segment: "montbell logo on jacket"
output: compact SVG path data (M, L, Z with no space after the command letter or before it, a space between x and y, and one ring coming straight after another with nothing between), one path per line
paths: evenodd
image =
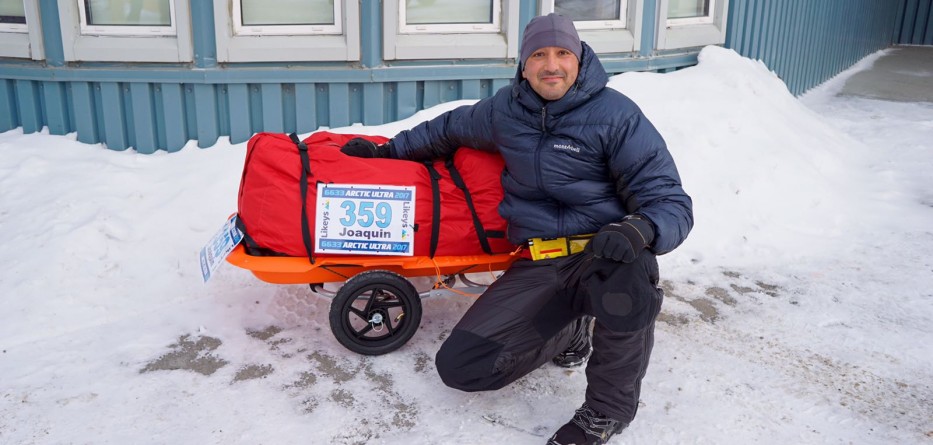
M580 148L576 147L572 145L564 144L556 144L553 146L555 149L564 150L568 150L577 153L581 152Z
M658 234L651 249L658 254L672 250L684 240L693 225L691 198L683 191L677 169L662 137L633 101L618 91L607 87L608 76L592 49L584 41L580 69L576 84L560 99L547 102L540 98L523 78L519 66L512 86L504 88L471 106L460 107L444 114L443 118L425 122L396 136L393 141L398 157L417 161L447 156L459 146L499 152L507 164L501 175L504 197L498 212L507 220L509 241L518 244L535 237L550 238L596 232L603 226L637 211L655 224Z

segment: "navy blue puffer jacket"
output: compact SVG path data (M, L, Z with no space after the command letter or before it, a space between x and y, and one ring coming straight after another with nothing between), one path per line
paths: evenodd
M520 68L512 85L472 105L457 108L400 133L393 139L392 158L424 160L447 156L459 146L499 152L507 164L501 178L505 196L498 210L509 224L508 237L514 244L536 237L549 238L597 232L604 224L620 221L626 214L638 213L649 219L657 228L652 250L659 254L672 250L685 239L693 224L692 201L682 188L678 171L662 137L633 101L619 92L606 87L608 76L592 49L584 43L580 71L575 85L559 100L547 102L540 98L522 77Z

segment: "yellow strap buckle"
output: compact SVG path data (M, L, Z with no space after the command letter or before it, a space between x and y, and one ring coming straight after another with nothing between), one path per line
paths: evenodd
M567 237L553 238L535 238L529 239L527 244L533 260L537 260L558 258L582 252L592 236L592 234L586 235L579 235Z

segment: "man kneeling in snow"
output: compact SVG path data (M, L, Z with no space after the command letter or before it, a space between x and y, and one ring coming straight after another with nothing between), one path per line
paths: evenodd
M693 226L692 201L682 188L677 168L660 134L630 99L607 86L608 76L591 48L580 40L572 20L551 13L531 20L524 31L519 68L512 85L473 105L457 108L401 133L382 146L354 139L341 149L352 156L383 157L421 161L448 156L460 146L501 153L506 165L501 178L505 196L498 210L507 221L509 241L527 246L526 258L515 262L468 310L437 353L436 365L444 384L466 391L495 390L511 383L550 360L560 366L571 367L585 364L588 385L583 403L570 420L551 437L548 444L602 444L633 421L653 344L654 325L662 300L656 256L670 251L682 243ZM566 243L566 253L550 254L538 250L543 243Z

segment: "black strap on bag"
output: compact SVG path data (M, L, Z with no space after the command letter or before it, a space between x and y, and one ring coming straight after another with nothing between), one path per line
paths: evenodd
M242 218L238 217L235 220L235 227L244 235L241 242L247 254L257 256L262 256L261 251L260 253L261 248L250 235Z
M431 234L430 257L434 258L438 244L439 238L441 211L441 205L439 181L442 177L439 172L435 169L431 161L424 162L431 178L432 190L432 215L433 221Z
M297 137L297 133L292 133L288 135L296 145L298 149L302 167L300 183L299 185L301 198L301 226L303 243L310 262L314 265L313 250L309 220L307 214L307 198L308 178L313 175L310 168L310 163L307 145Z
M470 193L462 177L454 165L454 159L451 157L446 160L445 165L449 172L456 186L463 192L467 206L471 213L474 226L481 246L484 252L492 255L492 251L487 239L489 237L495 237L492 232L487 232L483 226L482 222L477 213ZM503 232L500 237L505 237Z
M246 253L251 256L274 256L279 257L290 256L287 254L283 253L267 248L260 246L249 234L245 224L242 219L238 217L236 220L235 225L241 232L243 236L241 243L244 247Z

